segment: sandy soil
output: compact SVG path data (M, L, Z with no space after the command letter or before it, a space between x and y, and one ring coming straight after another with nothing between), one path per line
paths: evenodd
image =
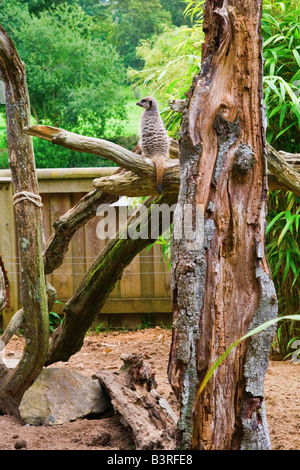
M0 450L12 450L18 448L34 450L133 450L133 444L127 432L118 421L115 416L108 414L100 419L84 419L55 426L42 426L36 427L23 424L13 417L5 416L0 416ZM50 367L64 367L76 370L90 377L100 369L119 370L122 364L121 355L125 353L143 353L155 369L159 393L166 398L175 410L177 409L176 400L167 379L167 367L171 335L171 331L158 328L148 329L132 332L112 332L86 336L82 349L66 363L58 363ZM265 383L265 393L269 428L273 450L300 450L300 398L299 394L300 378L300 365L289 362L271 361ZM14 337L6 349L6 355L12 358L18 357L23 348L23 338Z

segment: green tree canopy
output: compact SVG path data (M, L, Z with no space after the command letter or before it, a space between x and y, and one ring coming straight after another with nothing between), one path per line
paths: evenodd
M189 16L185 16L184 13L187 6L188 1L186 0L160 0L160 2L164 10L169 11L171 14L172 19L172 23L177 26L181 26L185 24L190 25L191 25L191 21Z
M37 15L30 13L28 6L15 1L5 1L0 9L0 23L6 30L13 40L21 57L25 64L32 111L37 122L48 124L92 136L105 138L108 134L112 138L111 127L116 136L121 134L126 118L125 103L121 92L126 76L122 59L111 44L95 33L95 21L77 4L72 5L64 4L48 10L40 10ZM76 154L66 149L58 150L47 142L36 139L34 140L37 167L99 166L104 164L99 157Z
M78 4L89 14L96 15L98 11L102 6L100 1L92 0L33 0L18 0L20 4L26 5L30 13L37 14L44 10L48 9L52 9L63 4L67 3L70 5ZM10 0L1 0L0 4L15 3Z
M62 5L50 11L44 10L37 16L30 14L27 8L19 4L11 5L6 9L0 11L0 22L9 33L14 41L21 57L26 66L28 84L33 112L38 122L46 122L56 126L67 126L75 129L84 122L86 132L90 133L91 125L98 136L104 136L106 131L106 123L113 117L121 122L125 117L125 112L120 90L125 78L125 72L122 61L113 47L108 42L91 37L90 30L91 20L79 5ZM17 21L11 22L12 15L16 15Z
M163 10L162 6L159 0L126 0L118 0L111 5L112 12L115 23L115 29L111 39L118 51L124 58L125 65L133 67L140 67L144 64L141 59L136 57L136 47L139 43L141 39L146 39L150 37L154 34L159 33L163 31L164 25L168 25L172 24L171 15L169 11Z

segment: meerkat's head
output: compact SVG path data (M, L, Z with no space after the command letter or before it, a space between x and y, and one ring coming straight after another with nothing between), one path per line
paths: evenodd
M135 104L142 107L146 109L144 110L149 110L157 107L157 103L155 98L151 97L145 97Z

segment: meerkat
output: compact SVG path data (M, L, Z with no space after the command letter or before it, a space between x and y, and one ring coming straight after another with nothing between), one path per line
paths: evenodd
M157 186L160 195L162 192L162 188L164 168L164 160L169 157L169 151L170 143L168 135L160 115L156 99L152 97L145 97L135 104L144 108L144 111L141 118L140 129L140 144L142 151L142 155L151 159L155 164L156 168Z

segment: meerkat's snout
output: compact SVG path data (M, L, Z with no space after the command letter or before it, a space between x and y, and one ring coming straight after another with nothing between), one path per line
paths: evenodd
M135 104L141 107L145 108L145 110L149 110L152 106L153 102L153 98L149 97L147 97L142 99L138 102Z

